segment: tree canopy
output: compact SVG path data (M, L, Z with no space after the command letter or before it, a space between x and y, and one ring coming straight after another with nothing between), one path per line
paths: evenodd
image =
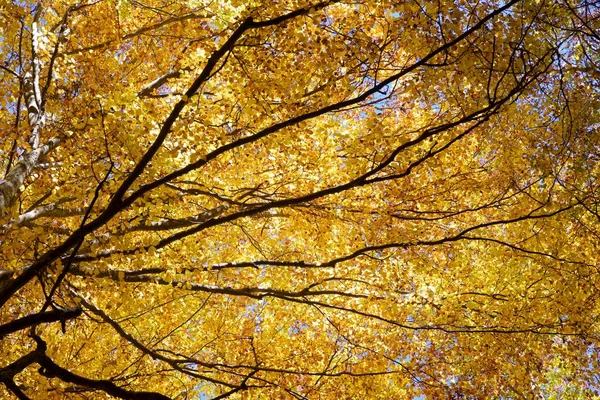
M0 397L26 399L235 399L592 398L600 387L600 210L600 7L589 0L357 0L350 1L168 0L1 0L0 9L0 313Z

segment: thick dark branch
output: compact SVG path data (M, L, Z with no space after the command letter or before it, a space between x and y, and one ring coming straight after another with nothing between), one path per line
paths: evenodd
M127 390L120 387L108 380L97 380L86 378L71 372L55 363L51 358L46 355L47 346L41 337L34 335L33 337L37 344L37 346L35 350L23 356L14 362L0 370L0 382L4 383L10 389L16 394L13 387L11 388L14 376L21 372L32 364L36 363L41 366L40 373L47 378L57 378L65 382L71 383L88 388L102 391L112 396L127 400L171 400L166 396L155 392L133 391Z
M41 351L39 346L37 349L21 357L12 363L7 366L0 369L0 382L12 381L13 377L25 369L30 365L37 362L41 353L45 351L44 347Z
M14 320L6 324L0 326L0 338L8 334L30 327L45 323L60 321L65 321L69 319L77 318L82 312L81 308L68 308L66 309L54 309L52 310L34 314Z
M7 380L9 379L6 380L1 383L4 383L8 390L14 394L19 400L31 400L15 383L13 380Z
M65 382L71 383L88 388L102 391L112 396L127 400L170 400L170 398L162 394L154 392L134 391L127 390L120 387L108 380L100 380L90 379L73 373L62 367L57 364L44 353L41 353L36 361L42 368L42 374L49 378L57 378Z
M198 284L186 281L176 280L169 280L150 274L127 274L126 276L124 271L114 270L103 271L95 274L94 270L84 269L80 268L74 268L69 272L73 275L92 277L109 278L116 281L143 283L171 286L191 291L195 291L216 294L236 296L243 296L257 299L261 299L267 297L286 298L331 295L352 298L374 298L370 295L354 293L348 293L343 291L331 289L310 290L320 283L315 283L301 290L293 291L270 288L248 287L237 288Z

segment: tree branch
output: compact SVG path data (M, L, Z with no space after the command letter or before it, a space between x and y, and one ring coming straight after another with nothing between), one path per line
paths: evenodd
M60 144L61 139L55 138L50 140L45 144L23 154L17 163L0 183L0 216L4 216L8 213L8 209L16 199L19 192L19 188L37 165L41 158L46 155Z
M62 321L79 317L82 313L82 309L78 307L75 308L55 309L26 316L12 321L3 325L0 325L0 338L8 334L30 327L36 326L43 323Z
M73 373L55 363L51 358L46 355L47 346L41 337L34 334L32 336L36 342L37 346L35 350L23 356L14 362L0 370L0 381L12 391L16 394L19 393L26 397L20 389L15 393L15 386L11 386L14 376L21 372L30 365L36 363L41 366L40 373L47 378L57 378L65 382L71 383L88 388L102 391L112 396L127 400L171 400L167 396L154 392L132 391L121 388L109 380L100 380L90 379Z

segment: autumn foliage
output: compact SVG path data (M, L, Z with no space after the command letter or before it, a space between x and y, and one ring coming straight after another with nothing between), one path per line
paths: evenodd
M0 0L0 253L0 398L29 399L272 399L376 399L593 398L600 387L600 181L600 7L589 0L402 0L360 1L56 0L39 2Z

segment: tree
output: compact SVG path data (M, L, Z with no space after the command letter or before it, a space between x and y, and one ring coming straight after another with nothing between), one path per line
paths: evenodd
M27 2L1 1L1 103L0 262L0 377L2 398L216 398L531 398L563 393L589 398L598 387L599 293L599 84L600 8L588 0L490 1L210 1L108 0Z

